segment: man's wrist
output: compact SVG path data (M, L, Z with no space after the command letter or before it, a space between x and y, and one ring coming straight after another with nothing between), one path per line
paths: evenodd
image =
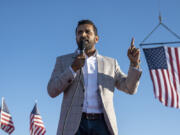
M75 66L71 65L72 70L75 72L78 70Z
M140 64L140 62L130 62L130 66L132 67L139 68Z

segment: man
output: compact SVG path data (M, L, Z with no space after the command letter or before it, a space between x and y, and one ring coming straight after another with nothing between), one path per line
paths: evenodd
M51 97L55 97L62 93L63 93L63 101L62 101L60 118L57 133L57 135L118 135L118 131L117 127L116 118L113 105L113 95L115 87L118 89L130 94L136 93L141 73L139 69L140 55L139 49L135 48L134 43L134 39L132 39L131 45L129 49L127 54L130 60L130 65L127 77L122 71L121 71L117 62L115 59L103 56L98 53L95 46L99 39L97 32L97 29L93 22L89 20L80 20L76 29L76 40L78 47L81 51L77 50L75 53L69 54L62 56L56 58L56 64L54 69L50 80L48 84L48 92ZM83 45L85 49L85 52L83 52Z

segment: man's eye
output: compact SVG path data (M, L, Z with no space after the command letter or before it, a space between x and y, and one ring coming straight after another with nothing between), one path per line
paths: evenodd
M89 30L85 30L87 31L85 32L89 34L91 32Z
M82 31L78 31L79 36L81 33L82 35Z

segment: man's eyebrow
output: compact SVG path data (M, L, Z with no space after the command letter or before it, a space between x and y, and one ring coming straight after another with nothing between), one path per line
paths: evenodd
M77 30L77 32L81 32L83 30L79 29L81 30Z

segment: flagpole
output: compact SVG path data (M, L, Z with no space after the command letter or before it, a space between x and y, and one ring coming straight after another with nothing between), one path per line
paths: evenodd
M0 130L1 128L1 114L3 107L3 103L4 97L2 97L2 103L0 111Z
M35 104L37 105L37 101L38 102L36 98L35 100Z
M3 107L3 105L4 97L2 97L2 106L1 110Z

